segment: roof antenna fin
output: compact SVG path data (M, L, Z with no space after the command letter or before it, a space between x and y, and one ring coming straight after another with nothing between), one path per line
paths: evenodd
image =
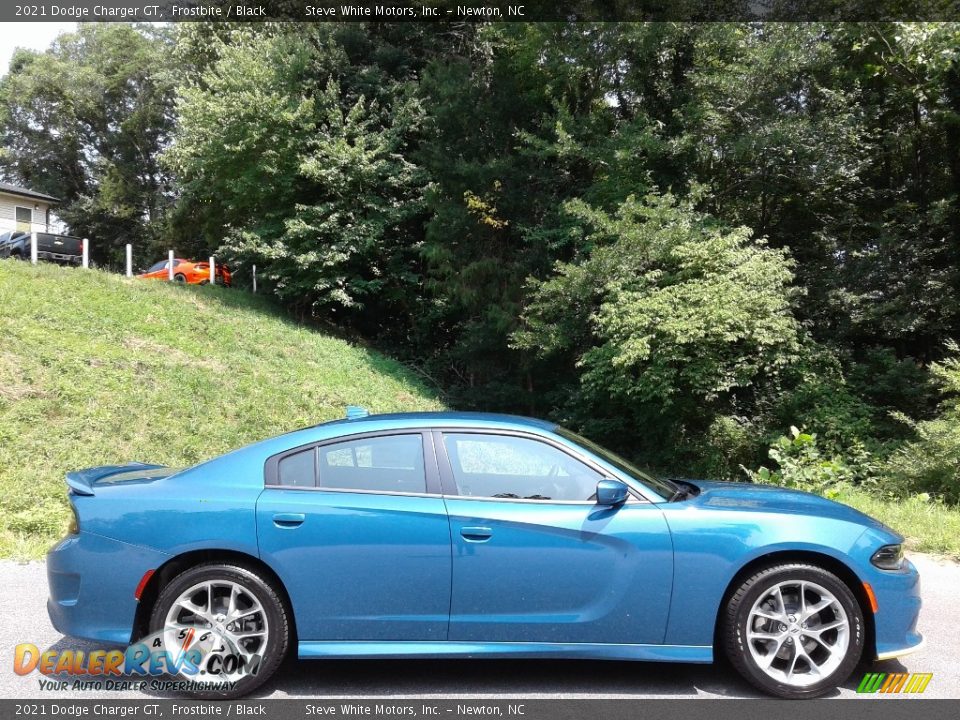
M346 414L345 416L347 420L352 420L364 418L370 415L369 411L365 407L354 405L348 405L346 408Z

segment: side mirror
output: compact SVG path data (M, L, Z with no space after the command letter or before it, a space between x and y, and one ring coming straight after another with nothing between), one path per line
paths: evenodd
M629 492L627 485L618 480L610 479L605 479L598 482L596 490L596 501L598 505L609 506L614 506L619 505L625 502L628 496Z

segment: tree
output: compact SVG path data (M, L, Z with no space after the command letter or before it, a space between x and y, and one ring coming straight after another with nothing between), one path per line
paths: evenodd
M641 449L648 459L669 457L707 430L714 418L727 413L749 413L756 401L798 353L801 332L790 306L797 292L790 288L792 262L784 251L772 249L745 228L729 229L670 195L650 194L641 200L629 197L613 216L575 201L567 209L591 229L587 241L594 247L574 262L558 264L552 279L531 282L532 300L524 315L527 327L513 336L516 346L537 351L542 357L563 356L568 371L579 368L579 381L566 405L570 421L587 428L594 423L621 445Z
M170 199L169 177L157 161L160 150L168 143L173 123L173 78L165 63L170 40L167 29L123 24L81 24L75 33L62 34L46 52L18 51L11 62L10 71L0 82L0 132L2 136L0 171L9 179L63 199L58 212L74 233L92 238L92 258L99 263L122 263L124 243L142 244L157 230Z
M413 244L409 225L421 212L425 181L418 167L408 159L408 149L422 122L422 112L405 79L393 79L378 67L363 69L351 67L350 44L369 38L355 38L353 29L326 24L301 28L281 28L263 32L246 27L212 39L204 69L181 88L177 105L180 119L176 140L164 158L179 178L182 195L177 215L195 223L200 240L245 266L256 262L270 291L301 313L346 317L369 302L378 307L403 298L394 288L419 281L408 269ZM180 41L190 44L192 31L184 31Z

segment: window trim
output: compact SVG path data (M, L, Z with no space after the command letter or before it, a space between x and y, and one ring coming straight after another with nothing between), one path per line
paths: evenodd
M441 486L433 439L429 431L421 428L406 428L400 429L355 433L303 444L275 454L266 459L264 466L264 488L291 491L306 491L399 496L436 497L441 495ZM316 455L322 447L367 439L374 439L399 435L419 436L424 459L425 492L419 493L408 492L322 487L318 485L320 464ZM310 449L315 453L314 466L314 487L279 484L279 462L287 457Z
M601 478L618 480L627 485L629 491L627 503L651 503L650 499L641 494L636 488L634 482L623 478L609 471L588 457L564 444L549 437L525 431L499 428L440 427L432 430L434 448L438 458L443 496L461 500L495 502L522 503L542 505L574 505L595 507L597 502L586 500L548 500L521 498L502 498L460 495L453 473L452 465L444 440L444 434L474 434L481 435L515 437L543 443L563 453L597 473Z

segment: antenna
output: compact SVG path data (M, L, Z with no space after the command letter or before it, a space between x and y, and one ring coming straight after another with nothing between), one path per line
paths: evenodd
M346 412L345 416L347 420L352 420L364 418L370 415L369 411L365 407L354 405L348 405L346 408Z

